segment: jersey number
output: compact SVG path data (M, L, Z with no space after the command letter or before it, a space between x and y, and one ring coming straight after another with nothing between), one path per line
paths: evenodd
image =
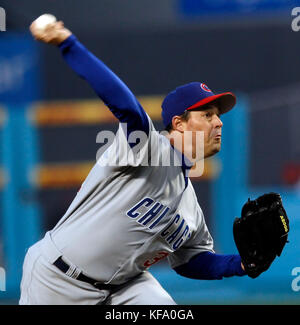
M170 254L166 252L158 252L156 256L151 259L153 260L147 260L144 264L145 267L150 267L152 265L156 263L164 258Z

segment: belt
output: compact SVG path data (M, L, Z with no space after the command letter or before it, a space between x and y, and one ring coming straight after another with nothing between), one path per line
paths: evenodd
M126 283L124 284L116 285L110 284L106 284L98 281L85 275L81 272L78 273L77 269L72 268L72 267L63 260L61 256L52 264L54 265L60 270L72 278L88 283L100 290L107 290L111 291L111 293L116 291L122 288Z

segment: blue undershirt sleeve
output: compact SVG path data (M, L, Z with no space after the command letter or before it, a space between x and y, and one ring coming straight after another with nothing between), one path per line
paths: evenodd
M179 266L174 269L177 273L185 277L196 279L210 280L221 279L224 277L238 276L242 276L247 273L242 269L241 264L241 260L240 255L223 255L217 254L210 252L203 252L193 257L188 263Z
M82 78L86 80L97 94L109 108L118 120L122 123L127 123L128 134L133 131L143 131L149 134L149 123L147 115L142 107L133 94L123 82L100 60L96 57L83 46L73 34L58 46L64 59L71 68L73 70Z

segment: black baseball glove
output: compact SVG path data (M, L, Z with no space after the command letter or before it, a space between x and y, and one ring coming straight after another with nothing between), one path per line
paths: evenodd
M254 279L268 269L274 260L276 256L280 256L283 249L287 241L289 229L289 220L282 204L281 196L276 193L269 193L261 196L254 200L249 200L243 207L241 213L241 218L235 218L233 225L233 231L234 239L247 275Z

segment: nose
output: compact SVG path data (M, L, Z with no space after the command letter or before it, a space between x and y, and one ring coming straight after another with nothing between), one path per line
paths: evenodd
M218 128L221 128L223 125L223 123L220 118L216 113L214 116L215 117L214 122L214 126Z

